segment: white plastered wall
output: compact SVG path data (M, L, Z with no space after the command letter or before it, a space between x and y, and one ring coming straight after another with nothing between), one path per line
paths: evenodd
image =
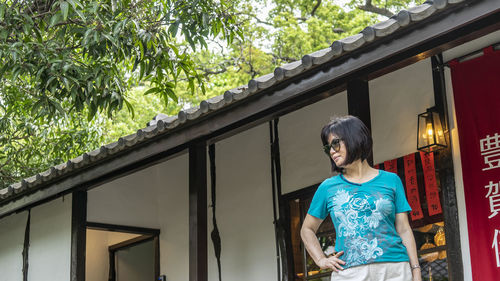
M373 143L373 151L374 165L384 161L394 159L417 151L417 143L416 139L417 131L417 114L425 112L427 108L434 106L434 94L430 59L426 59L416 63L369 81L369 91L371 120Z
M185 154L105 184L89 191L88 196L87 220L93 222L160 229L160 273L166 275L168 280L188 280L189 258L188 259L189 247L188 180L188 155Z
M241 281L262 280L277 280L276 265L276 255L273 220L269 134L269 128L267 123L261 125L216 143L216 158L217 191L216 214L221 240L221 248L222 280L237 280ZM214 281L218 280L218 270L210 234L212 230L212 209L208 208L208 220L209 224L208 237L209 280ZM210 185L208 195L210 203Z
M282 173L282 193L285 194L321 182L332 175L330 163L322 148L322 143L320 137L322 127L330 121L331 117L336 116L342 116L347 114L347 93L344 91L333 96L290 113L281 117L279 123L280 154Z
M468 237L467 219L465 203L465 198L462 174L462 169L458 134L455 107L454 104L452 83L451 78L451 74L449 68L445 68L445 79L448 105L451 141L451 145L453 156L457 201L459 217L460 234L462 255L464 270L464 280L468 281L472 280L470 253L470 249ZM462 56L491 45L500 42L500 31L498 31L456 47L443 53L443 58L445 62Z
M22 281L23 279L22 269L23 265L22 254L24 242L24 237L27 219L27 212L23 212L18 214L14 214L4 218L0 219L0 281Z
M70 279L71 245L71 231L72 203L71 194L54 200L39 206L34 207L31 211L30 228L29 268L28 275L28 281L48 280L55 281L66 281Z

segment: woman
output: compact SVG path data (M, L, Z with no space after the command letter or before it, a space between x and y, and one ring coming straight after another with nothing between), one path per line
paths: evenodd
M397 281L421 281L421 275L413 233L408 221L407 211L412 211L406 199L400 178L395 174L372 168L367 161L372 151L372 141L368 128L357 118L350 115L334 119L322 128L321 137L325 150L331 161L332 170L340 174L325 180L317 189L301 229L301 236L306 248L316 264L322 269L332 269L332 280L380 281L384 280ZM331 216L336 232L335 254L329 257L324 255L315 233L328 214Z

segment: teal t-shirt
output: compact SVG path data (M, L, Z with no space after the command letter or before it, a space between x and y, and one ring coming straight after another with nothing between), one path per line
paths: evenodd
M345 251L339 258L346 262L344 268L376 262L394 262L409 261L407 251L395 227L395 214L398 213L411 211L404 192L403 186L400 179L396 174L380 170L378 175L370 181L360 184L350 182L341 175L337 175L322 182L315 194L309 209L308 214L324 220L330 213L336 232L336 242L335 248L336 252Z

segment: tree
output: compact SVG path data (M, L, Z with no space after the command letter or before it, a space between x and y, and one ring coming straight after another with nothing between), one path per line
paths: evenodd
M30 113L35 102L24 95L23 91L8 87L8 93L3 88L0 100L0 189L7 187L11 183L17 182L26 177L33 175L50 167L64 162L94 148L103 141L102 124L97 118L89 123L83 113L75 112L63 115L58 115L51 119L43 118L37 118ZM62 106L68 106L63 103Z
M175 115L183 108L197 105L203 100L222 94L227 90L246 84L252 78L273 72L274 68L288 62L300 60L303 55L328 47L334 41L357 33L367 26L384 19L387 15L376 13L360 8L363 4L386 9L392 13L416 3L407 0L383 1L354 0L343 6L335 5L336 1L328 0L256 0L252 1L234 1L234 14L236 23L245 36L236 38L230 45L216 40L207 40L210 48L197 50L192 56L196 68L206 81L207 89L205 95L200 91L190 92L187 81L181 79L176 90L178 103L165 106L155 97L141 95L147 88L134 92L131 102L137 113L135 119L130 112L122 111L110 121L106 123L106 142L116 141L119 136L130 134L142 127L158 113Z
M176 41L182 36L193 50L198 46L206 46L206 39L219 36L230 43L239 32L232 15L233 7L223 0L174 1L170 0L153 1L137 0L94 0L90 1L66 0L11 0L0 4L0 80L4 88L19 88L34 101L32 111L33 115L53 117L57 113L62 114L66 111L86 109L90 121L98 111L105 111L109 117L115 111L121 109L124 103L132 110L126 99L126 94L130 87L145 80L151 84L150 92L158 93L165 102L176 97L174 89L180 76L188 81L189 87L193 92L196 84L204 91L203 79L198 73L187 49L180 50ZM69 104L70 108L62 108L65 102Z
M170 100L176 100L175 87L180 80L185 81L192 91L205 89L203 77L197 71L191 56L194 49L205 46L207 38L216 38L230 43L235 36L241 36L232 15L233 7L224 0L189 1L101 0L84 1L72 0L8 0L0 2L0 188L95 148L102 144L104 135L102 129L106 121L105 117L121 110L124 103L133 114L133 108L127 100L127 95L132 87L140 83L145 83L149 86L148 93L156 93L164 105ZM185 40L185 45L178 44L180 40Z
M377 1L353 0L344 7L335 4L334 0L307 0L199 1L110 1L17 0L0 3L0 152L0 188L95 148L104 143L112 142L143 127L159 112L174 116L182 108L199 105L200 101L221 94L226 90L246 84L252 78L272 72L275 67L301 58L305 54L327 47L335 40L357 33L366 26L387 17L396 10L414 3L407 0ZM387 10L383 12L369 8L372 6ZM83 116L94 117L89 124ZM128 109L121 107L123 103L130 105Z

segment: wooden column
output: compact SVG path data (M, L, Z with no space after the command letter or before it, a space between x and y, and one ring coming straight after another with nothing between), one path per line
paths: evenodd
M207 155L206 142L192 144L189 148L189 281L208 281L207 258Z
M87 191L76 191L72 193L72 216L71 249L71 281L85 281L85 269L86 247L86 231L87 209Z
M347 85L348 112L351 115L358 117L367 127L371 131L370 103L369 98L369 92L368 81L361 79L355 79L348 82ZM373 155L368 160L369 164L373 164Z
M439 177L442 196L443 214L445 222L445 233L447 253L447 259L449 276L449 280L456 281L460 281L464 280L459 226L458 211L454 170L454 166L451 148L451 139L448 124L448 116L446 95L444 75L444 68L442 55L438 55L431 58L433 81L435 105L438 111L442 113L441 119L447 143L447 147L443 150L438 151L435 158L436 166L439 167Z

